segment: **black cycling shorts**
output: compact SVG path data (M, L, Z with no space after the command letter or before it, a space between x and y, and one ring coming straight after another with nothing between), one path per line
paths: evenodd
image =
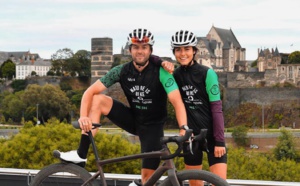
M157 151L162 149L160 142L160 138L164 136L163 127L163 123L154 124L148 125L144 125L141 123L136 123L132 110L124 104L118 101L113 99L113 104L111 110L107 116L112 122L121 128L134 135L138 135L141 145L141 153L148 152ZM142 160L142 168L145 168L154 170L158 167L160 162L160 158L147 158Z
M184 153L186 153L186 155L184 157L184 163L187 165L195 166L200 165L202 165L203 156L203 152L204 150L207 154L209 166L216 165L214 164L221 163L227 163L227 153L221 157L215 157L214 154L214 143L212 138L207 144L207 148L209 152L206 151L201 144L199 144L197 149L193 149L193 154L189 153L189 143L184 143L183 148ZM196 144L193 141L193 143L194 148ZM200 142L195 142L198 143Z

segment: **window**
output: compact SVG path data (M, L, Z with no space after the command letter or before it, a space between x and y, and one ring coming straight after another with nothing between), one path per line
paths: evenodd
M289 66L289 78L293 78L293 67L291 66Z
M94 56L96 57L93 57L93 61L99 61L99 57L98 56Z

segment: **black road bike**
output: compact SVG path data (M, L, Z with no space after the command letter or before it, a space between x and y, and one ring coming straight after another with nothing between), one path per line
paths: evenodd
M163 161L146 183L142 186L151 186L155 185L160 186L183 186L188 185L188 180L203 180L204 185L229 186L229 184L222 178L208 171L202 170L184 170L178 171L175 166L173 159L179 156L184 156L181 152L183 147L183 143L191 140L203 143L207 140L205 138L207 130L202 130L200 134L196 136L192 136L192 130L188 128L184 136L163 137L161 140L163 146L162 150L124 156L110 159L100 160L93 136L91 132L88 133L92 146L98 171L92 175L85 169L75 164L61 160L61 162L49 165L40 170L33 178L29 186L42 186L46 185L48 186L53 185L57 186L62 185L66 185L66 178L72 177L70 185L75 186L108 186L107 180L103 171L103 166L108 164L131 160L146 158L155 158L159 157ZM174 143L178 146L174 153L172 153L167 145L169 143ZM53 153L55 157L59 158L60 155L58 151L54 151ZM78 123L73 123L74 128L80 128ZM93 128L102 126L99 124L93 124ZM162 176L167 173L166 179L161 180Z

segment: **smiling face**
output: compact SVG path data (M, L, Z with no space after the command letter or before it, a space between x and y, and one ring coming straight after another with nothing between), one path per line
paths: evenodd
M174 49L174 53L176 60L181 64L179 65L186 66L190 64L190 63L193 59L195 52L192 46L184 46L182 47L175 47Z
M147 63L152 52L151 46L148 44L132 44L130 48L130 52L132 56L133 61L138 65L143 66Z

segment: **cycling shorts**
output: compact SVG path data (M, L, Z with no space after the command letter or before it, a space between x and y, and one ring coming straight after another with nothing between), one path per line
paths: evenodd
M118 101L113 99L113 104L111 110L107 116L112 122L121 128L134 135L138 135L141 145L141 153L148 152L157 151L162 149L160 142L160 138L164 136L163 127L163 123L160 123L148 125L144 125L141 123L136 123L133 113L131 108L122 103ZM142 162L142 168L145 168L154 170L158 167L160 162L160 158L145 158Z
M203 146L204 145L199 144L197 149L194 149L193 147L193 154L189 153L189 143L184 143L183 148L184 153L186 153L186 155L184 157L184 163L187 165L195 166L198 165L202 165L203 156L203 152L206 152L207 154L208 161L209 165L210 166L214 165L218 163L227 163L227 153L221 157L215 157L214 154L214 144L213 139L209 139L207 145L208 153L206 150ZM193 146L194 148L196 144L193 141ZM195 142L198 143L200 142Z

